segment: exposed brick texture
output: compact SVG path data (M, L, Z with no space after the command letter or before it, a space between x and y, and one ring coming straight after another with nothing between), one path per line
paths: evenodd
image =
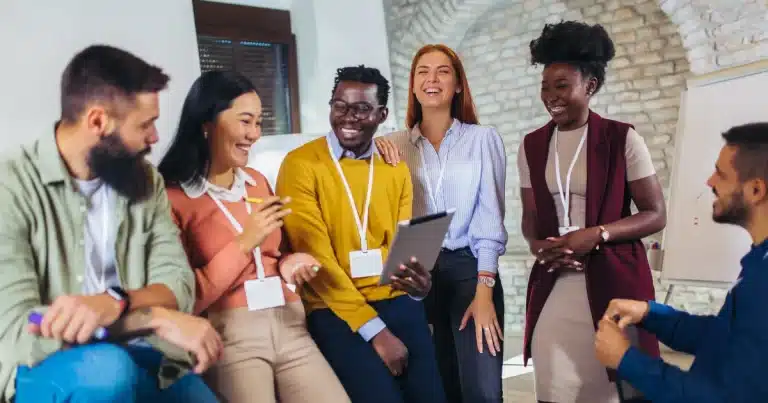
M482 123L496 126L503 136L509 158L507 186L507 216L505 221L510 235L507 255L501 259L501 274L506 296L506 323L508 332L522 329L526 285L531 258L520 232L521 209L516 166L517 149L523 135L545 123L548 118L539 98L540 69L530 66L528 45L540 32L546 22L574 19L603 24L611 35L617 48L616 58L610 63L606 85L592 101L593 110L606 116L632 123L645 139L666 193L675 150L674 142L680 95L687 77L758 60L768 56L768 9L765 1L742 0L383 0L386 10L394 88L395 112L402 127L407 99L408 75L412 56L418 47L428 43L444 43L456 49L464 61ZM691 287L676 287L670 303L694 312L711 312L720 306L725 291ZM667 285L657 282L657 295L662 301L666 295Z

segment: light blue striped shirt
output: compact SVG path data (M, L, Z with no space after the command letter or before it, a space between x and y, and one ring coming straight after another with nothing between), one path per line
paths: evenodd
M505 253L508 234L504 225L505 205L505 187L507 158L502 138L493 127L461 123L455 118L437 152L427 139L422 136L418 124L412 130L392 133L388 136L404 154L404 160L410 169L414 189L413 216L419 216L455 208L456 212L442 246L451 250L469 247L478 261L478 270L497 273L499 257ZM442 184L438 184L443 164L445 168Z

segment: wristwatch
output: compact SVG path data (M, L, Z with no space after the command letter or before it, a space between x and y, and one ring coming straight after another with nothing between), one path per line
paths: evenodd
M600 234L600 242L596 245L595 249L599 249L601 243L609 242L608 241L610 237L610 233L606 230L604 226L601 225L598 227L600 231L599 236Z
M122 318L130 309L130 297L128 293L120 287L115 286L107 288L106 293L120 303L121 312L118 318Z
M608 241L610 237L610 233L606 230L604 226L600 225L599 227L600 231L600 235L602 240L602 242L608 242Z
M490 288L494 288L494 287L496 283L496 279L493 277L488 276L484 276L480 275L482 276L478 276L478 283L482 284Z

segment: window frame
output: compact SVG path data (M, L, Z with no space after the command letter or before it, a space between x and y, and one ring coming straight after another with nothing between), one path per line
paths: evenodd
M288 85L290 101L291 129L292 133L301 133L298 69L298 61L295 36L292 31L289 11L222 3L197 0L192 0L196 32L196 36L201 35L219 37L239 41L246 41L263 42L286 45L288 56Z

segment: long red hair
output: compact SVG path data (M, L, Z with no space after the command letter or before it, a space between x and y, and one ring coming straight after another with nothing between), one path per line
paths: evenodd
M409 85L409 93L406 118L406 126L410 129L422 120L422 108L414 93L414 81L415 71L419 60L424 54L436 51L442 52L449 58L456 75L457 83L461 91L453 96L451 107L451 116L463 123L472 124L478 124L478 120L474 103L472 98L463 64L454 50L442 44L428 44L419 49L416 53L413 59L410 72Z

